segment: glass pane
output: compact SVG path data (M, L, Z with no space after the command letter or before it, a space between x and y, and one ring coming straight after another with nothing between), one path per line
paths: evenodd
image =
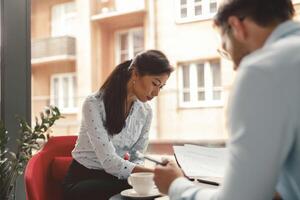
M143 49L144 47L144 32L142 31L136 31L134 32L133 33L133 44L134 50L139 49Z
M69 107L69 84L68 77L64 77L63 80L63 85L62 90L63 88L62 94L62 98L61 96L63 103L62 107L65 108Z
M140 49L135 49L134 52L134 56L135 56L142 51L144 50L142 49L138 48Z
M73 87L73 95L72 93L73 97L73 107L77 107L78 103L77 105L77 99L78 101L77 97L76 93L77 95L77 80L76 76L74 76L72 77L73 85L72 83Z
M65 12L66 13L71 13L76 12L76 6L75 2L68 2L70 3L66 3L64 4Z
M204 87L204 64L197 64L197 73L198 87Z
M51 23L51 35L54 36L61 36L64 31L64 27L61 26L62 22L62 17L63 13L62 8L60 5L57 5L52 7Z
M61 36L68 35L75 36L77 31L76 27L77 23L76 16L75 17L76 11L76 4L73 2L70 3L58 4L52 7L51 26L52 37L53 36Z
M213 99L216 100L220 100L221 98L221 91L214 91L213 94Z
M59 96L59 81L56 77L53 81L53 102L55 106L59 106L59 100L58 102Z
M78 29L77 26L77 19L74 17L68 17L70 18L66 18L65 21L65 31L66 31L64 35L66 35L76 37L76 33Z
M210 13L216 13L217 11L217 3L215 2L211 3L210 4Z
M202 92L198 92L198 101L204 101L205 99L205 92L201 91Z
M183 18L187 17L187 8L181 8L181 18Z
M183 75L182 79L183 77L183 88L189 88L190 86L190 82L189 67L187 66L183 66L182 69Z
M129 59L128 57L128 53L121 53L121 62L123 62Z
M63 120L63 126L58 122L58 135L71 134L78 134L79 130L81 114L74 111L82 109L82 104L92 84L94 91L107 78L116 65L131 58L143 50L155 48L162 50L170 60L173 65L180 68L180 77L176 77L177 73L173 73L172 81L166 83L171 88L171 92L166 91L163 95L167 98L162 98L154 109L164 129L154 129L158 134L152 139L169 138L168 132L172 132L174 127L169 124L167 118L162 114L168 109L175 114L181 106L193 106L222 97L226 101L227 91L222 88L222 77L233 77L230 70L219 69L215 70L208 65L203 66L202 61L194 61L199 58L210 60L206 55L211 55L209 48L204 48L200 55L187 53L199 47L199 42L192 42L199 40L200 35L210 35L211 29L206 26L207 21L198 21L194 23L182 24L172 16L167 20L155 22L155 19L161 19L163 13L172 13L174 9L174 1L170 0L163 1L165 6L146 5L142 10L135 11L135 2L145 2L141 0L85 0L73 1L65 6L53 10L53 20L51 16L53 8L71 0L32 0L32 6L31 27L34 52L46 52L33 58L32 74L36 77L32 82L32 93L34 100L40 100L32 103L33 116L37 115L54 95L57 99L51 99L50 103L58 105L67 118ZM176 128L192 133L186 134L181 139L201 139L209 137L213 139L215 133L220 133L217 138L223 137L220 123L223 115L212 125L208 123L203 123L196 127L191 126L191 119L195 113L204 119L206 114L199 110L184 109L187 114L183 119L175 118ZM217 8L216 0L177 0L177 17L186 22L191 22L196 18L205 17ZM57 33L79 33L71 45L68 39L61 42L52 38L51 31L52 20ZM205 42L209 44L217 44L217 37L205 37ZM81 33L82 25L93 23L93 27L87 32ZM55 49L59 50L57 54L47 53L46 49ZM171 103L167 101L171 98L180 98L180 102ZM81 73L87 71L94 71L97 62L97 71L104 73ZM55 82L50 86L49 76L57 78ZM205 133L210 135L192 134L206 129ZM83 42L88 41L92 44L91 48ZM102 8L106 8L106 13L101 13ZM130 14L126 15L127 9L131 9ZM184 41L184 45L178 45L180 41ZM68 84L63 81L68 76ZM72 114L68 109L74 107ZM125 13L117 12L120 8ZM207 109L207 113L215 111ZM89 18L83 13L89 13ZM150 15L154 22L148 19ZM69 73L64 75L55 73ZM70 54L70 48L74 53ZM70 26L65 24L76 24ZM73 77L74 73L78 76ZM172 33L172 37L168 36Z
M128 33L123 33L125 34L121 34L120 39L120 46L121 50L128 50Z
M215 63L211 63L211 69L212 73L213 85L215 87L220 87L221 85L221 72L220 63L218 62L213 62Z
M182 5L186 5L187 4L187 0L181 0L180 3Z
M202 5L197 5L199 6L195 6L195 16L203 15L202 14Z
M183 95L183 101L186 102L190 101L190 93L188 92L184 92Z

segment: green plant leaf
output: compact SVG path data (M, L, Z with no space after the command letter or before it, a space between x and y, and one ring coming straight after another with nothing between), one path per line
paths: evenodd
M19 124L20 136L17 140L17 151L15 152L10 151L6 146L9 140L8 133L4 127L4 123L0 121L0 199L5 196L6 196L12 192L12 188L18 176L19 175L23 174L26 165L28 161L32 156L33 150L37 150L40 148L39 144L36 140L41 139L46 140L49 136L49 130L55 122L57 120L64 117L60 113L59 108L50 106L40 113L40 118L36 117L35 120L35 125L33 129L24 119L23 120L20 116L16 116Z

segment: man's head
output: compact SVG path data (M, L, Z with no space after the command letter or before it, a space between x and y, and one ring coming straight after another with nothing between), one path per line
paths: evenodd
M214 24L221 34L222 42L222 48L229 54L233 61L236 69L243 57L252 52L262 47L268 37L276 27L279 24L292 18L294 14L294 8L291 0L223 0L214 19Z

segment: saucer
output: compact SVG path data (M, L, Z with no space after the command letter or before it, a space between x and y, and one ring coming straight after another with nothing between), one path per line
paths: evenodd
M145 195L141 195L135 192L133 188L129 189L127 189L122 191L121 194L121 196L133 198L147 198L160 196L161 194L158 190L157 188L154 188L149 194Z

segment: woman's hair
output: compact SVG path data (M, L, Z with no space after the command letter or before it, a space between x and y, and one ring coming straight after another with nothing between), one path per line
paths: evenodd
M108 132L109 135L114 135L118 134L122 130L125 125L126 118L125 113L125 109L127 97L127 84L131 77L134 68L140 76L149 75L157 75L166 74L170 75L174 68L170 65L166 56L161 52L157 50L149 50L137 54L133 60L129 60L122 63L116 66L116 67L109 76L104 83L100 89L101 92L103 92L103 98L105 109L106 115L106 119L104 123L104 126Z

